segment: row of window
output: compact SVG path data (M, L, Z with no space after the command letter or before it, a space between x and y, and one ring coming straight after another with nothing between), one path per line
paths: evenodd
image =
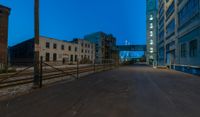
M175 30L175 19L174 19L167 25L166 30L166 35L168 36L172 34Z
M189 45L186 43L181 44L180 49L181 57L183 58L187 57L188 51L188 45L189 47L189 56L192 57L197 57L198 53L198 41L197 40L193 40L189 42Z
M69 58L65 59L67 58L63 58L63 62L71 61L70 62L76 61L75 62L78 60L78 55L70 55L70 56L69 60L66 60ZM45 61L48 62L50 61L50 53L46 53L46 56ZM53 61L56 62L58 57L59 56L55 53L53 53ZM86 59L90 59L90 56L83 55L85 56L81 55L81 59L88 58ZM92 59L92 58L91 57L91 59Z
M173 1L169 7L166 12L166 18L168 19L173 13L175 9L175 2Z
M50 49L48 48L50 48L50 43L48 42L46 42L46 48ZM53 45L53 49L57 49L57 44L54 43ZM65 50L65 46L63 45L61 45L61 50ZM68 51L72 51L72 47L70 46L68 46ZM91 50L85 50L85 53L90 53L90 51ZM77 52L78 50L77 46L76 48L75 46L74 51ZM83 53L84 51L82 48L81 52ZM88 44L86 45L89 47L91 46ZM94 52L92 51L91 51L92 54ZM89 45L89 46L88 46L88 45Z
M188 22L194 15L198 13L199 9L199 0L188 0L188 1L184 7L182 8L178 14L179 21L179 25L181 26Z
M50 48L50 43L48 42L46 42L46 48L50 49L48 48ZM57 44L54 43L53 45L53 49L57 49ZM65 50L65 46L63 45L61 45L61 50ZM71 48L73 47L69 46L68 45L68 50L71 51L72 49ZM75 51L77 51L77 47L75 47Z
M85 46L87 48L91 48L89 47L93 48L93 45L92 45L85 43ZM84 44L82 43L81 42L81 46L84 47Z

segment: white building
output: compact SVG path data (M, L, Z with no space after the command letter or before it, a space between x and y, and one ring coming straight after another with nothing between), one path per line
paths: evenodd
M80 64L91 63L93 63L95 59L95 44L92 43L88 41L80 39L75 39L72 41L66 41L40 36L39 43L40 57L42 56L44 61L48 63L50 63L54 65L73 64L76 64L78 60ZM14 65L18 65L16 64L23 65L24 63L28 64L32 64L34 60L34 39L30 39L11 47L10 52L11 50L11 64Z
M95 44L90 43L89 41L78 39L76 39L70 42L59 40L51 38L44 37L40 37L40 56L44 56L43 57L46 62L54 62L66 64L73 63L77 62L77 60L82 63L93 63L95 58Z

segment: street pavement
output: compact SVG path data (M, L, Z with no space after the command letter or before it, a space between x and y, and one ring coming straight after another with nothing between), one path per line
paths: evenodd
M200 117L200 77L175 71L167 70L161 69L163 70L156 69L143 65L134 65L130 66L125 66L109 71L101 72L87 76L75 81L58 83L35 91L29 94L6 100L0 102L0 117Z

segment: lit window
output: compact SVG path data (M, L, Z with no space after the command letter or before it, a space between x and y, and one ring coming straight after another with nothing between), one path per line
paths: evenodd
M149 20L152 21L153 19L153 15L150 15L150 16Z
M150 23L150 28L153 29L153 23Z
M153 37L153 31L150 31L150 37Z
M153 45L153 40L150 40L150 45Z

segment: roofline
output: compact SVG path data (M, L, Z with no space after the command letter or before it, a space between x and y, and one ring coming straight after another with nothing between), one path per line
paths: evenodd
M0 4L0 9L1 7L6 9L10 11L11 9L11 8L1 5Z

